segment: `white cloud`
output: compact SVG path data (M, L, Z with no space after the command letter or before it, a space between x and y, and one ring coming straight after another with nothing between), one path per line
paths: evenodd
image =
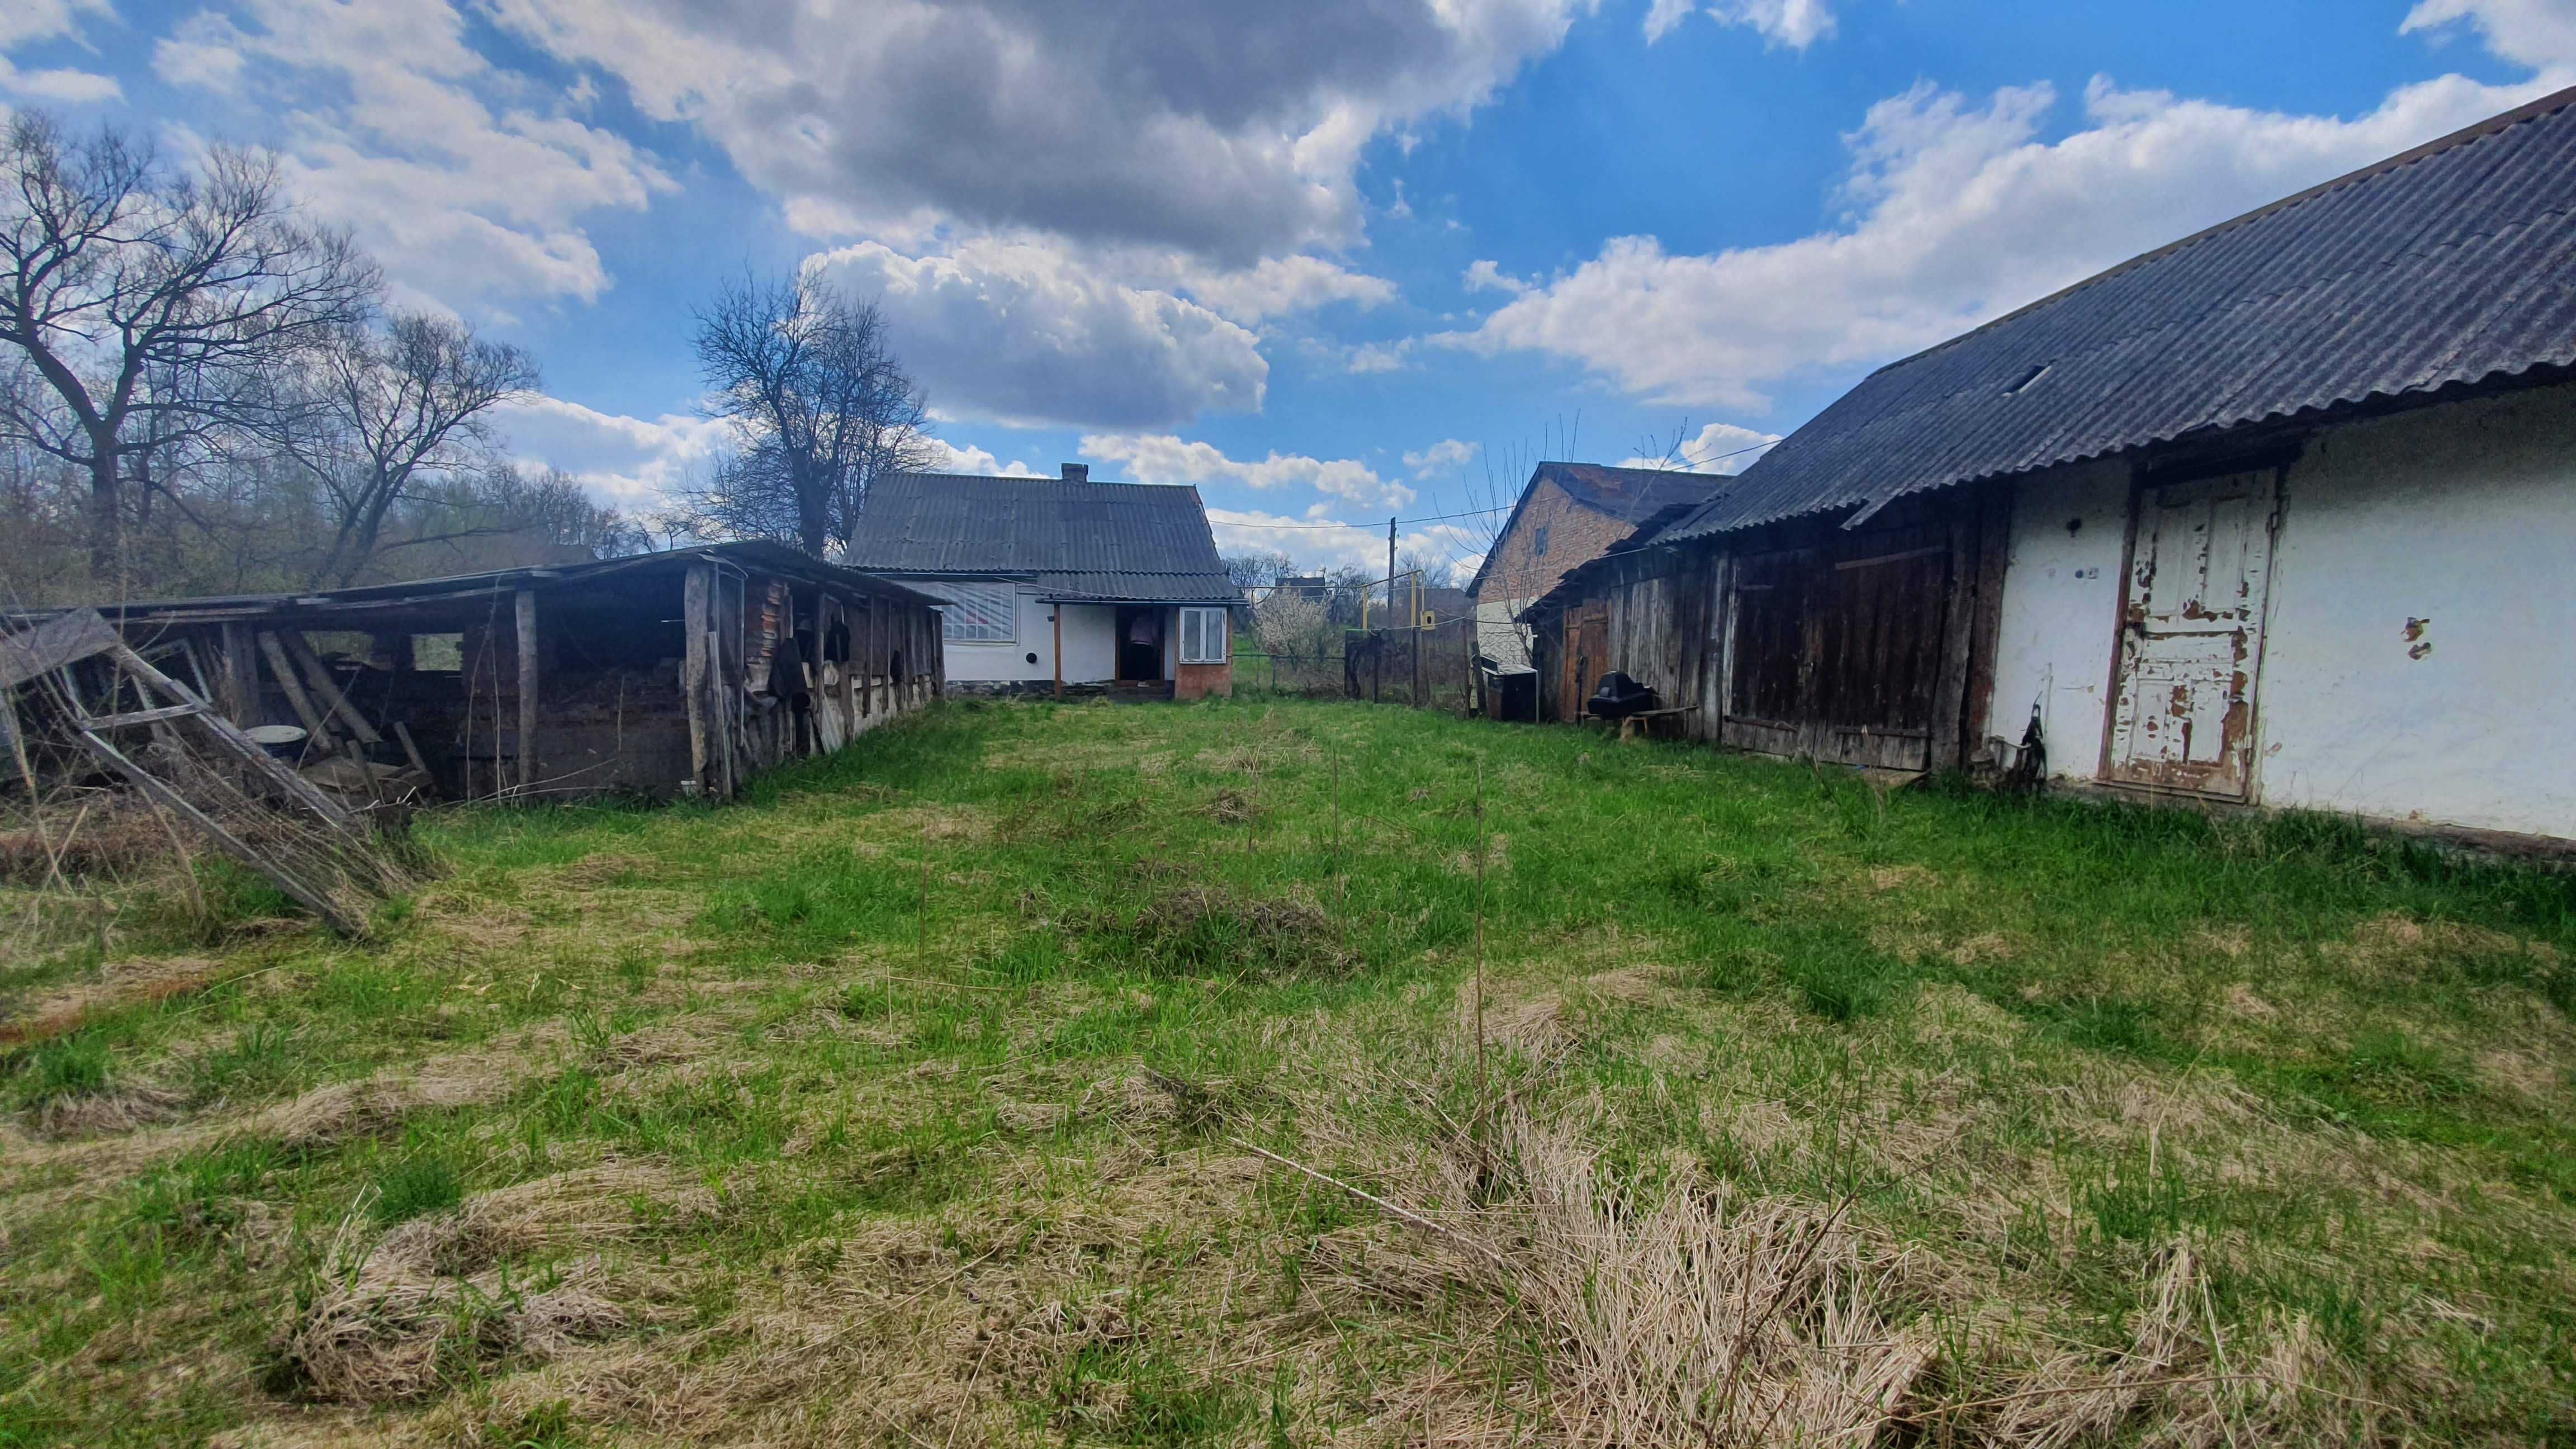
M350 227L408 291L458 305L502 306L515 297L596 299L611 281L581 222L600 210L640 210L677 185L652 158L619 135L532 103L525 78L499 71L467 41L465 16L445 0L241 0L197 13L157 42L155 72L170 84L233 98L271 118L289 182L316 216Z
M696 124L752 182L794 206L814 199L877 236L875 222L928 209L969 231L1037 229L1088 242L1171 246L1232 265L1355 239L1362 210L1352 177L1373 137L1482 104L1527 61L1552 51L1595 0L1312 0L1293 6L1208 5L1195 0L1145 0L1105 7L1046 0L875 0L862 16L801 0L492 0L498 23L564 61L614 74L648 117Z
M643 510L661 506L676 489L701 475L726 442L724 425L694 416L666 414L651 420L601 412L567 400L541 394L515 402L496 412L494 422L511 456L531 466L560 468L578 478L598 500L624 509Z
M12 0L8 6L0 8L0 53L24 44L76 34L83 17L110 17L114 13L106 0Z
M1470 291L1492 290L1516 295L1525 294L1532 289L1532 283L1501 272L1497 263L1490 259L1479 259L1472 262L1463 275L1462 281L1465 288Z
M1079 445L1084 456L1123 462L1133 481L1152 483L1231 483L1255 489L1305 488L1357 506L1402 508L1417 496L1409 486L1383 479L1364 463L1354 459L1330 460L1272 452L1262 460L1235 460L1210 444L1167 435L1094 435L1083 436Z
M2541 71L2576 65L2576 9L2562 0L2420 0L2404 19L2400 32L2441 31L2458 24L2474 25L2488 49L2500 57Z
M929 467L929 471L1003 477L1028 477L1049 476L1016 459L1004 465L989 449L971 445L962 447L944 440L933 439L932 443L939 456Z
M1221 316L1249 327L1271 318L1345 301L1367 310L1397 297L1396 285L1384 278L1352 272L1331 261L1310 256L1266 258L1248 268L1216 270L1190 264L1185 257L1175 254L1162 263L1174 285Z
M1347 372L1363 375L1395 372L1403 369L1417 344L1414 339L1407 338L1383 343L1364 343L1350 349L1346 361Z
M1767 44L1782 45L1801 50L1833 32L1837 22L1825 0L1725 0L1708 11L1715 18L1728 25L1749 26L1763 35Z
M1692 0L1653 0L1643 23L1643 32L1649 44L1659 41L1682 23L1693 10Z
M1802 50L1834 32L1837 23L1828 0L1718 0L1703 12L1722 24L1752 28L1762 35L1766 44ZM1656 43L1681 25L1693 11L1693 0L1652 0L1642 28L1648 44Z
M1719 421L1706 424L1694 437L1663 456L1631 456L1617 466L1640 468L1668 468L1704 474L1730 475L1742 472L1770 445L1779 441L1783 435L1759 431Z
M89 104L118 99L122 94L120 84L112 77L70 68L21 70L7 58L7 52L20 46L76 35L85 18L109 18L113 13L105 0L14 0L0 11L0 92L61 104Z
M1377 524L1336 521L1319 514L1301 518L1263 512L1210 506L1207 515L1221 552L1275 551L1287 554L1305 569L1359 568L1382 579L1386 571L1386 542L1382 521ZM1480 546L1469 533L1446 523L1399 534L1398 547L1404 554L1451 561L1470 574L1481 560Z
M2454 75L2396 90L2376 110L2352 120L2271 112L2119 89L2098 77L2085 94L2085 127L2053 143L2035 139L2056 98L2048 86L2001 90L1981 106L1924 85L1874 105L1848 142L1856 159L1844 193L1854 215L1844 226L1788 242L1702 255L1670 255L1652 236L1611 239L1595 259L1500 307L1474 332L1437 339L1481 350L1534 349L1570 359L1659 404L1763 408L1766 386L1807 369L1841 369L1914 351L2166 241L2492 114L2549 87L2549 80L2493 88Z
M1402 454L1405 465L1414 470L1415 479L1424 479L1435 473L1453 469L1471 460L1479 452L1479 444L1453 439L1444 439L1421 450L1408 451Z
M913 257L874 241L815 254L804 265L861 299L880 302L896 349L944 416L971 416L1013 423L1054 423L1127 429L1177 425L1206 412L1259 411L1268 370L1250 331L1201 305L1164 291L1120 285L1056 246L985 239L961 243L947 255Z
M93 104L117 99L122 96L121 86L113 77L67 68L55 68L29 72L19 70L4 58L0 58L0 90L34 99L64 104Z

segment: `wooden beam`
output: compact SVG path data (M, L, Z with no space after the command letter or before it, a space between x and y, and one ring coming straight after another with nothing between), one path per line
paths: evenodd
M318 656L300 631L288 631L282 638L288 653L303 671L313 690L346 725L357 740L370 745L383 744L382 737L347 698L327 666Z
M90 752L115 769L152 800L186 819L222 850L272 882L284 893L315 913L343 935L363 935L363 924L343 914L323 895L226 830L174 790L136 764L98 734L85 727L79 736Z
M103 730L157 723L203 713L203 707L192 703L179 704L110 715L92 717L89 723L92 728Z
M0 638L0 689L11 689L65 665L99 654L121 641L119 633L95 609L81 609L57 617L18 634Z
M1054 696L1061 701L1064 686L1062 656L1062 604L1058 602L1050 606L1054 632L1053 643ZM1113 649L1123 646L1123 641L1113 640Z
M523 790L534 787L538 771L537 730L540 679L536 597L532 590L520 589L515 595L518 701L518 730L517 769L518 781Z
M223 715L247 728L262 723L253 631L249 624L240 622L221 623L223 693L218 703Z
M690 748L692 789L703 792L708 788L709 722L707 717L709 657L712 640L711 606L712 568L704 562L690 565L684 581L683 618L685 649L682 683Z
M285 794L302 803L355 840L365 844L369 834L367 826L244 734L238 726L218 713L209 712L201 716L204 727L236 755ZM109 653L129 672L169 698L184 703L204 704L198 697L119 642Z
M303 688L276 632L262 630L258 635L259 646L275 678L313 743L328 753L332 750L332 738L325 719Z

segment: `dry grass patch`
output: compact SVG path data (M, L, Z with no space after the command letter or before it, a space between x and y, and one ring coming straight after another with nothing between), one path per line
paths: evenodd
M474 1196L451 1215L402 1223L371 1247L361 1248L364 1202L340 1224L303 1310L274 1346L280 1364L303 1397L348 1403L381 1403L420 1398L509 1359L548 1359L576 1342L607 1337L635 1321L624 1300L655 1297L654 1286L608 1267L598 1248L713 1214L716 1199L702 1187L655 1165L610 1163ZM504 1270L509 1259L579 1248L593 1251L566 1264L514 1275Z

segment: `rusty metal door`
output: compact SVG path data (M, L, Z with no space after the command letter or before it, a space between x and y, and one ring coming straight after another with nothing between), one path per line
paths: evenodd
M2277 475L2269 469L2145 489L2137 500L2104 768L2107 778L2127 783L2232 798L2245 798L2252 785L2255 705L2273 530Z

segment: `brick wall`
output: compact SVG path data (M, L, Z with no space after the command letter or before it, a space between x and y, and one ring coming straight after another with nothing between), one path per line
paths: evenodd
M1580 504L1550 479L1538 483L1506 534L1497 543L1478 596L1481 603L1508 602L1515 611L1546 593L1566 572L1601 555L1635 529L1635 525ZM1548 548L1543 557L1536 552L1536 537L1542 526L1548 531Z

